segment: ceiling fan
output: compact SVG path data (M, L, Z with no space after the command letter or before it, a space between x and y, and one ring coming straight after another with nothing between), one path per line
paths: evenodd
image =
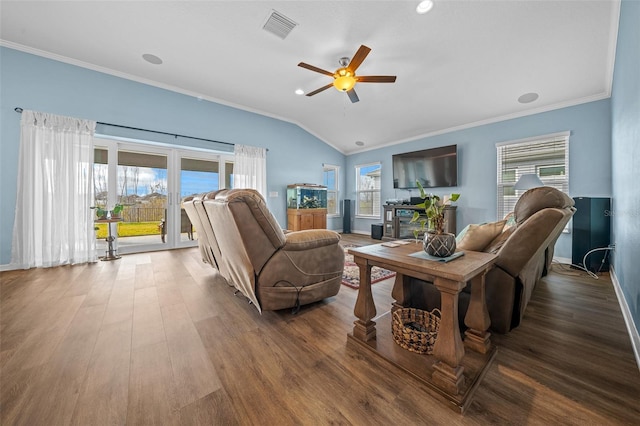
M355 72L372 49L362 44L350 61L348 57L343 57L338 60L341 67L334 72L327 71L311 65L301 62L297 65L303 68L333 77L334 81L327 85L306 94L306 96L312 96L321 92L333 86L339 91L346 92L352 103L358 102L359 99L354 89L356 82L371 83L392 83L396 81L396 76L356 76Z

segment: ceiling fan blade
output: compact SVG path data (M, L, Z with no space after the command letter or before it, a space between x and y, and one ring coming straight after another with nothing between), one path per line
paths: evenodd
M371 50L370 48L362 44L356 53L355 53L353 57L349 63L348 67L351 71L355 73L356 69L359 67Z
M312 96L321 92L333 86L333 83L331 83L327 85L313 91L305 95L308 96Z
M352 89L346 92L348 96L352 103L355 103L359 101L358 95L356 93L354 89Z
M396 76L356 76L356 80L359 82L378 83L392 83L396 81Z
M332 72L321 69L312 65L307 64L303 62L301 62L297 65L303 68L323 74L333 77L334 73Z

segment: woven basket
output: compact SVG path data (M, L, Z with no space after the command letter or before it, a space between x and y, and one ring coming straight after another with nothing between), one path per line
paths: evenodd
M407 350L421 354L431 354L438 334L441 313L439 309L434 309L430 312L412 308L399 308L393 312L392 323L392 332L394 340L398 345Z

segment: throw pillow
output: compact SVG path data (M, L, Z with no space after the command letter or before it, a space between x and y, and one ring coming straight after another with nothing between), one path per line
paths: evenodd
M511 235L517 228L514 226L506 227L509 225L505 225L503 231L491 241L488 245L484 247L483 252L497 254L502 247Z
M515 226L516 224L515 216L513 212L509 212L504 218L504 220L506 220L505 226L503 230L503 231L507 229L508 228Z
M456 244L458 245L462 240L468 231L470 226L471 225L467 225L462 231L460 231L456 237Z
M459 240L457 242L457 247L464 250L477 251L481 251L497 236L501 233L506 222L505 220L495 222L482 224L471 224L461 232Z

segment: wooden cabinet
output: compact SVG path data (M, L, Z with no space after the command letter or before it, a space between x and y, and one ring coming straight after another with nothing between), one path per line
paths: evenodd
M415 210L424 210L413 205L384 205L383 239L401 239L414 238L413 230L421 226L417 223L410 223ZM457 234L456 225L456 206L447 206L444 211L445 217L445 232L450 233Z
M287 226L289 230L296 231L308 229L326 229L326 224L327 208L317 208L315 209L287 209Z
M310 229L326 229L327 203L327 188L321 185L305 183L287 185L287 229L294 231Z

